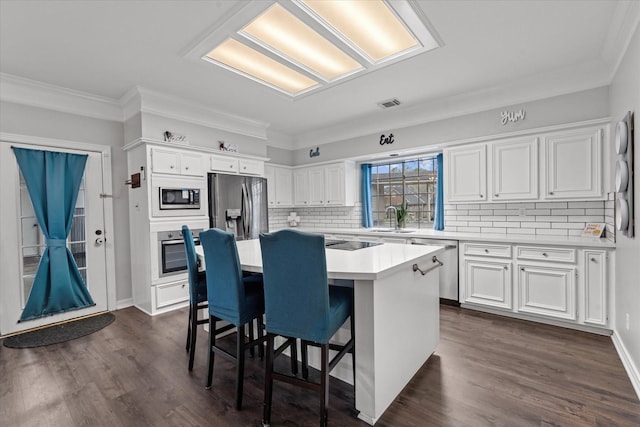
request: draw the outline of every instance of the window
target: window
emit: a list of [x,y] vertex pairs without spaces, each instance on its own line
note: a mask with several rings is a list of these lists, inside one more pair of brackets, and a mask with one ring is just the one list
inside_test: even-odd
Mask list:
[[406,227],[415,228],[430,228],[433,224],[436,204],[437,164],[436,157],[428,157],[387,163],[375,164],[371,166],[371,190],[373,226],[394,227],[395,221],[392,214],[386,215],[386,208],[390,206],[399,207],[403,202],[407,203],[408,213],[405,223]]

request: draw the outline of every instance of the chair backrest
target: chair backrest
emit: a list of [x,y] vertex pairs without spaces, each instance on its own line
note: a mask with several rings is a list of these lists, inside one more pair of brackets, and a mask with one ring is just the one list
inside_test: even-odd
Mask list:
[[191,231],[187,225],[183,225],[181,230],[184,242],[189,282],[190,302],[193,303],[197,302],[198,276],[198,268],[197,255],[195,251],[195,245]]
[[330,327],[329,295],[324,236],[287,229],[260,235],[260,241],[262,254],[265,303],[266,330],[273,333],[323,343],[329,339],[328,331]]
[[241,266],[238,256],[236,242],[233,234],[213,228],[199,234],[205,257],[208,304],[210,314],[239,326],[245,317],[245,292]]

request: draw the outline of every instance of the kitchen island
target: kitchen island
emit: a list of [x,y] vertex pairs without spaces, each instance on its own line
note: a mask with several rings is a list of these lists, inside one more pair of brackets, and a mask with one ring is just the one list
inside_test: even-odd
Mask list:
[[[328,245],[326,252],[328,277],[332,280],[353,281],[355,300],[356,357],[355,404],[359,419],[373,425],[418,370],[427,360],[434,351],[439,339],[439,302],[438,281],[440,264],[433,258],[445,250],[440,246],[418,246],[386,243],[354,250],[331,249]],[[262,262],[259,240],[237,241],[238,252],[243,271],[262,272]],[[345,357],[331,374],[353,384],[349,357]],[[197,246],[196,251],[204,262],[202,248]],[[414,265],[425,273],[414,271]]]

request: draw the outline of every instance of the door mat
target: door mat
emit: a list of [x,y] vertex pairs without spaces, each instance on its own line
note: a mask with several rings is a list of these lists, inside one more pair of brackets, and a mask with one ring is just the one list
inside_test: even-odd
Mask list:
[[115,316],[111,312],[99,315],[85,318],[60,324],[29,332],[9,337],[3,340],[3,346],[11,348],[31,348],[56,344],[71,340],[94,333],[107,326],[115,320]]

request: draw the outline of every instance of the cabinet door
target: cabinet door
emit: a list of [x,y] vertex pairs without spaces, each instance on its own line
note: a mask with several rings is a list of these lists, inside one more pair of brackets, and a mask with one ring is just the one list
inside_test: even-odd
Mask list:
[[486,144],[479,144],[471,147],[462,147],[445,150],[444,162],[445,182],[445,198],[447,202],[474,202],[487,200],[486,183]]
[[179,153],[173,151],[157,149],[154,148],[151,153],[152,157],[152,172],[157,173],[180,174],[179,161],[180,156]]
[[607,302],[606,293],[607,271],[607,255],[606,251],[598,250],[584,250],[585,282],[585,311],[584,322],[599,325],[607,325]]
[[322,206],[326,205],[325,186],[325,167],[320,166],[318,167],[314,167],[308,168],[308,176],[309,178],[308,183],[309,205]]
[[239,168],[238,163],[238,159],[212,155],[211,158],[211,170],[231,174],[237,174]]
[[511,261],[481,261],[465,259],[464,262],[465,269],[464,274],[465,290],[464,302],[472,303],[486,306],[512,310],[512,296]]
[[276,168],[275,175],[275,182],[276,186],[275,190],[276,194],[276,205],[279,207],[287,207],[293,205],[293,190],[293,183],[292,172],[290,169],[280,168]]
[[264,163],[263,161],[247,159],[239,159],[239,173],[247,175],[257,175],[261,176],[264,175]]
[[345,183],[346,185],[345,176],[345,164],[326,165],[324,172],[325,176],[325,185],[326,205],[345,205]]
[[528,138],[495,142],[491,144],[492,174],[492,189],[491,196],[494,201],[538,199],[538,138]]
[[276,207],[276,168],[272,166],[265,165],[264,170],[264,175],[267,181],[267,191],[268,207]]
[[545,199],[582,198],[599,198],[603,197],[602,188],[602,158],[601,137],[602,129],[595,129],[564,132],[550,135],[545,138],[546,163],[546,184]]
[[202,163],[202,156],[198,154],[187,154],[183,153],[180,158],[180,162],[181,172],[184,175],[203,176],[204,174]]
[[557,267],[519,264],[519,297],[518,312],[528,313],[569,320],[576,320],[576,269],[572,267]]
[[305,168],[301,169],[296,169],[293,173],[294,201],[294,205],[299,206],[309,206],[310,195],[309,192],[309,170]]

